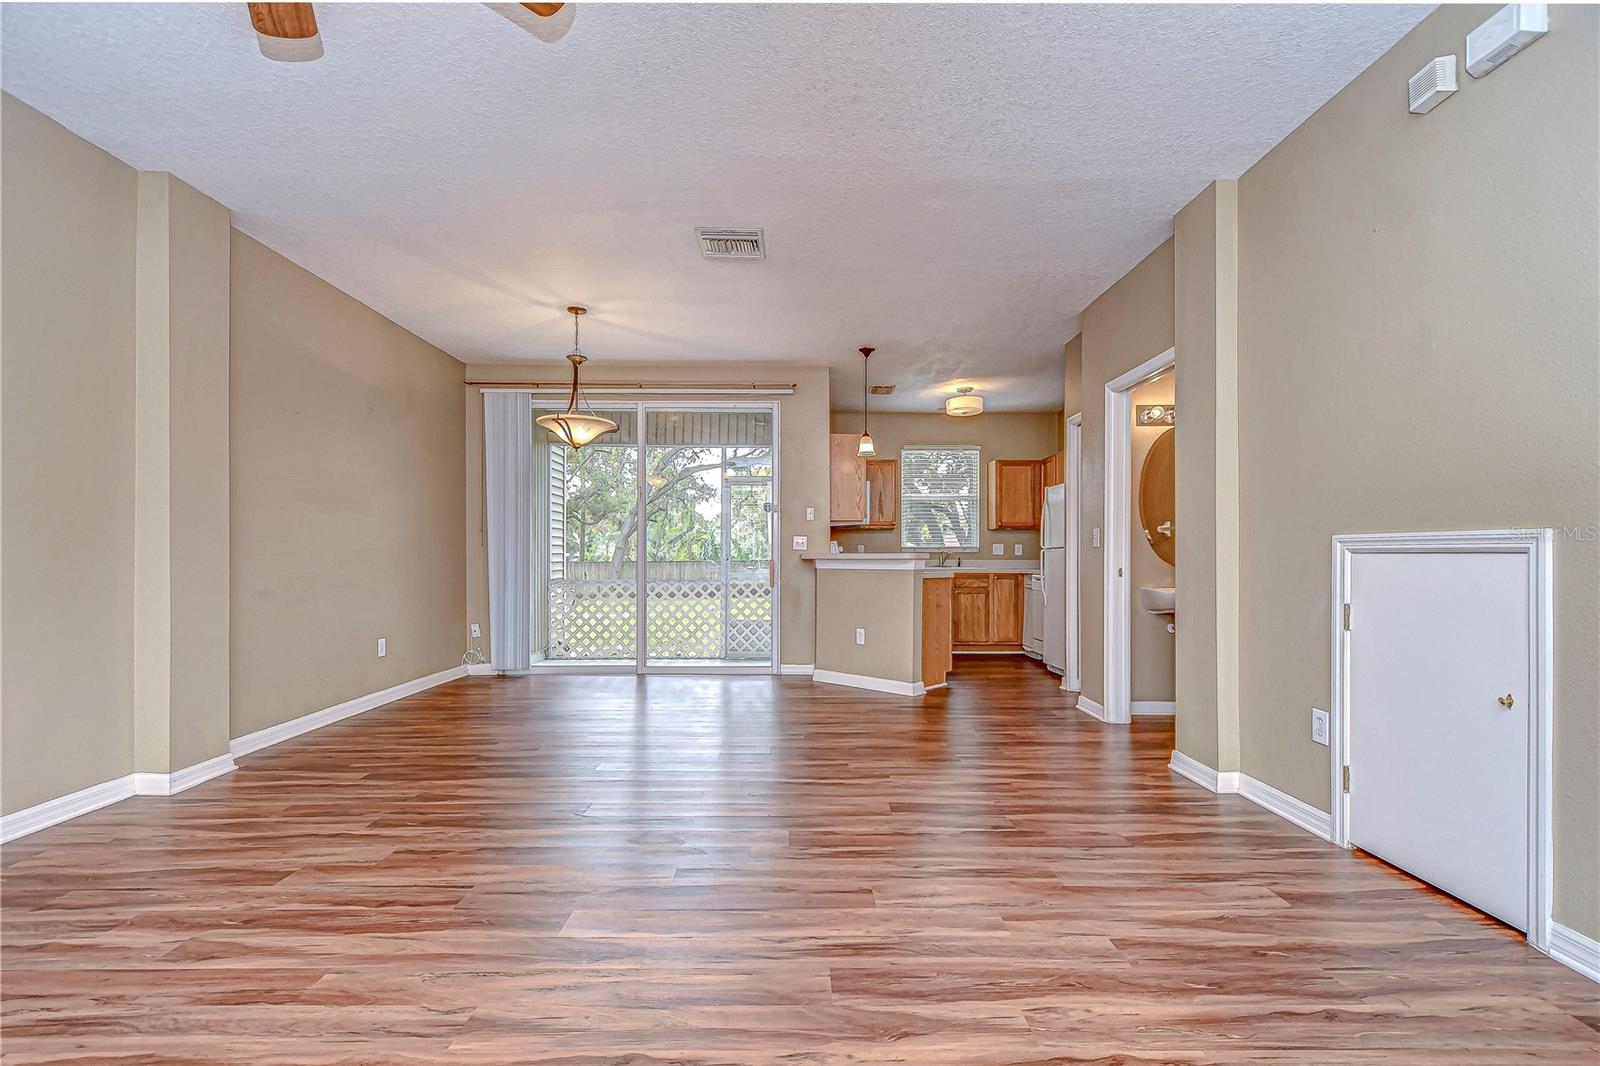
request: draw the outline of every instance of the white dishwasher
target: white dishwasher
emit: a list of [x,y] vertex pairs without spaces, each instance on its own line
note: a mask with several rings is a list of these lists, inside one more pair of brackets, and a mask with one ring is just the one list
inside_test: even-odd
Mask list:
[[1038,574],[1031,574],[1027,577],[1024,606],[1023,649],[1026,655],[1042,660],[1043,650],[1043,577]]

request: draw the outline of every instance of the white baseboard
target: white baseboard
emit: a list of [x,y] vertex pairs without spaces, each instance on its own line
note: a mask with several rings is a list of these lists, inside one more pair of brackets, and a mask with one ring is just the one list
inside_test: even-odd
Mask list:
[[1219,775],[1218,771],[1192,758],[1177,750],[1173,750],[1168,766],[1169,770],[1198,784],[1214,793],[1219,792]]
[[925,694],[926,689],[922,682],[909,682],[814,668],[812,676],[814,682],[845,686],[903,696],[919,696]]
[[1077,702],[1077,708],[1092,717],[1102,722],[1106,722],[1105,708],[1097,702],[1080,693]]
[[12,841],[137,795],[170,796],[236,769],[231,754],[225,754],[172,773],[136,772],[43,802],[0,818],[0,843]]
[[1332,834],[1331,815],[1250,776],[1239,773],[1236,790],[1238,794],[1324,841],[1330,841]]
[[786,676],[813,676],[815,668],[813,664],[786,664],[780,664],[780,674]]
[[1169,764],[1170,770],[1218,794],[1236,794],[1325,841],[1331,840],[1332,828],[1330,815],[1264,782],[1237,771],[1220,772],[1174,749]]
[[448,669],[403,683],[384,690],[355,698],[234,739],[230,743],[230,754],[236,757],[243,756],[344,719],[384,705],[465,676],[468,667],[456,666]]
[[204,782],[235,770],[236,765],[230,752],[168,774],[163,773],[137,772],[133,774],[135,793],[139,795],[168,796],[177,794]]
[[135,795],[134,774],[128,774],[27,808],[0,818],[0,843],[8,842],[101,808]]
[[1130,701],[1130,716],[1175,716],[1175,701]]
[[1591,980],[1600,983],[1600,942],[1553,920],[1549,924],[1549,938],[1548,953],[1550,957]]
[[491,664],[487,663],[469,665],[465,667],[465,673],[469,676],[492,676],[497,672]]

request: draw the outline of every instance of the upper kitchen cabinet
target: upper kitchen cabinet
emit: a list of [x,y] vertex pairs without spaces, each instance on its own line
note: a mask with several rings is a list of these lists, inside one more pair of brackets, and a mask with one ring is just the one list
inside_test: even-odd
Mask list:
[[859,435],[851,433],[830,434],[830,519],[833,524],[861,524],[867,521],[867,479],[866,460],[857,454]]
[[1047,488],[1051,486],[1064,483],[1064,454],[1059,451],[1042,459],[1041,473],[1043,486]]
[[1042,510],[1042,461],[995,459],[989,463],[988,528],[992,530],[1023,530],[1039,528]]
[[899,465],[896,459],[873,458],[865,460],[865,473],[867,485],[867,520],[860,528],[866,529],[887,530],[896,528],[898,524],[899,508]]

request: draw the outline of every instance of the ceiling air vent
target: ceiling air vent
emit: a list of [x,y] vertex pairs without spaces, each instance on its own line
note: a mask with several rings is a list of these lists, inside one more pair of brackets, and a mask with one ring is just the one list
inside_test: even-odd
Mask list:
[[870,385],[869,391],[871,395],[890,395],[894,392],[895,386],[891,384]]
[[702,256],[709,259],[764,259],[764,246],[763,229],[729,229],[697,228],[696,232]]

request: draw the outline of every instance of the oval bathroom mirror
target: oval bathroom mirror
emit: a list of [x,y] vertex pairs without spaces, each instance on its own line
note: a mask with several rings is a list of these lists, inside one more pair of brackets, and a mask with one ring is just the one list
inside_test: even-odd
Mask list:
[[1139,500],[1141,522],[1147,539],[1156,555],[1169,565],[1175,565],[1175,429],[1168,429],[1155,440],[1146,456],[1140,477]]

